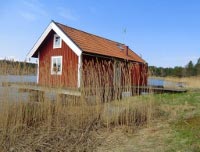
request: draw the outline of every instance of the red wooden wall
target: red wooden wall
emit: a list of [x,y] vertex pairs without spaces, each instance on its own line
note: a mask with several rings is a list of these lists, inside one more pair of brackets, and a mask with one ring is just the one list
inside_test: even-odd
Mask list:
[[[42,44],[39,49],[39,84],[41,85],[50,86],[69,87],[77,87],[77,81],[78,75],[77,77],[78,71],[78,56],[70,49],[68,45],[67,46],[63,40],[62,43],[62,48],[59,48],[53,49],[53,41],[54,33],[55,32],[51,31],[45,40]],[[54,56],[62,56],[62,75],[51,75],[51,57]]]
[[[78,57],[62,40],[62,48],[58,48],[54,49],[53,46],[53,39],[55,32],[51,31],[46,38],[40,47],[38,51],[39,51],[39,84],[47,86],[72,87],[77,87],[78,71]],[[108,57],[97,57],[93,54],[88,55],[82,54],[82,72],[81,79],[87,83],[95,85],[97,83],[99,84],[112,86],[114,83],[114,67],[115,61],[121,62],[121,81],[120,83],[122,87],[127,84],[135,86],[147,85],[147,75],[148,69],[147,64],[143,63],[136,63],[129,61],[125,61],[125,60]],[[62,75],[51,75],[51,56],[62,56]],[[95,69],[99,72],[95,74],[90,70],[95,70]],[[100,67],[95,67],[97,64],[97,62]],[[86,65],[90,62],[90,66]],[[97,75],[99,77],[97,80]]]
[[[120,87],[124,87],[129,85],[136,86],[147,86],[148,68],[147,64],[143,63],[139,63],[120,59],[115,59],[107,57],[95,57],[95,55],[84,55],[82,56],[83,66],[82,77],[85,85],[87,86],[92,84],[92,85],[96,84],[105,86],[106,85],[112,86],[117,82],[114,82],[115,76],[114,67],[115,69],[115,62],[117,61],[119,64],[121,71],[121,80],[119,80]],[[99,83],[96,81],[100,81]]]
[[132,85],[139,86],[145,86],[147,85],[148,73],[148,65],[144,63],[139,63],[141,64],[137,63],[134,63],[132,67],[131,73],[132,75]]

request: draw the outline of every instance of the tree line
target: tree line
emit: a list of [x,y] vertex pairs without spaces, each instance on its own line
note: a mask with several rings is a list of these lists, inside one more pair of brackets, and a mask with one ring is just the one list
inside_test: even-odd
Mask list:
[[37,70],[37,65],[33,63],[22,62],[18,61],[6,60],[6,59],[4,60],[0,60],[0,75],[6,75],[4,74],[8,75],[6,74],[13,75],[35,75]]
[[200,57],[195,64],[191,61],[189,61],[187,65],[184,67],[180,66],[176,66],[173,68],[166,68],[153,66],[149,66],[149,74],[152,76],[164,77],[168,76],[183,77],[196,76],[200,76]]

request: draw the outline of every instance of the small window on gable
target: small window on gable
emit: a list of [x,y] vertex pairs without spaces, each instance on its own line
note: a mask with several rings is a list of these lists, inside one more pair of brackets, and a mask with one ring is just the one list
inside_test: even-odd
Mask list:
[[62,56],[52,56],[51,61],[51,74],[54,75],[61,75],[62,73]]
[[62,44],[62,39],[60,38],[61,37],[56,34],[54,34],[53,48],[61,48]]

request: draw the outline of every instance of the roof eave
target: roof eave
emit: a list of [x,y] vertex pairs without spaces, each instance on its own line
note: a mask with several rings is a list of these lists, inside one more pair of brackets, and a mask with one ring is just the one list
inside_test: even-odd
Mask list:
[[122,58],[123,57],[110,56],[102,54],[93,53],[85,51],[83,51],[82,54],[92,56],[100,57],[110,59],[117,59],[129,62],[133,62],[141,64],[147,64],[145,61],[143,62],[132,59]]

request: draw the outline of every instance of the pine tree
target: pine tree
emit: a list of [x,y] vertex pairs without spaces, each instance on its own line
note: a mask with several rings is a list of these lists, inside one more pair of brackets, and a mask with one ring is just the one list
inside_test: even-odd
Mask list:
[[197,61],[197,62],[195,66],[196,75],[200,75],[200,57]]
[[195,74],[195,70],[194,65],[192,61],[189,61],[189,62],[186,67],[186,72],[187,76],[194,76]]

